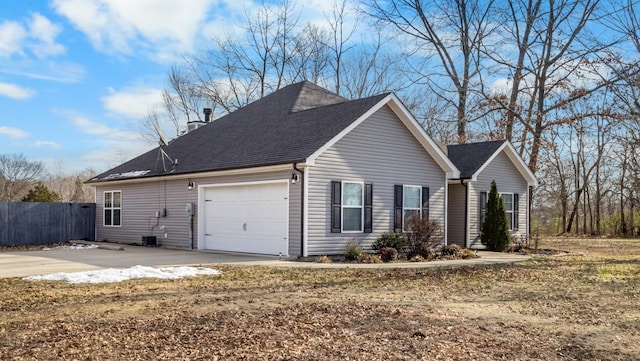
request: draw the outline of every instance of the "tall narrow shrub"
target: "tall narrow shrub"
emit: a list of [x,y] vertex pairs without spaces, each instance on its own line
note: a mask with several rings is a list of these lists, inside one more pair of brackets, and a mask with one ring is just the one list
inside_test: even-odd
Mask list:
[[510,241],[509,225],[504,204],[498,192],[495,180],[491,184],[491,189],[489,195],[483,224],[481,230],[481,241],[489,250],[498,251],[504,251],[508,249]]

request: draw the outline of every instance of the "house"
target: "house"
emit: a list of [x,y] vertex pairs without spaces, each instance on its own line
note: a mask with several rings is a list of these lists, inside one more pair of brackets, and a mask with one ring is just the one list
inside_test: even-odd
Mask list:
[[448,157],[460,172],[460,177],[449,179],[448,192],[448,216],[447,223],[449,244],[457,244],[463,247],[477,248],[482,246],[480,240],[480,232],[491,183],[494,179],[505,206],[512,238],[529,237],[530,188],[537,185],[536,178],[509,142],[504,140],[492,141],[447,146]]
[[97,220],[96,239],[130,243],[142,241],[142,237],[155,236],[161,246],[278,255],[289,257],[342,253],[347,243],[355,239],[366,247],[383,233],[403,229],[406,218],[415,215],[435,220],[443,226],[446,241],[447,235],[448,181],[462,178],[456,166],[433,141],[394,94],[388,93],[357,100],[347,100],[308,82],[290,85],[218,119],[189,127],[189,133],[88,180],[96,186]]

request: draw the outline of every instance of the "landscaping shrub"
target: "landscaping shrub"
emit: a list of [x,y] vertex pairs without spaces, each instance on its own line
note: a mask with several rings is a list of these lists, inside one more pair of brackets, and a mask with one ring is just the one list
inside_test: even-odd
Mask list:
[[410,262],[424,262],[426,261],[425,258],[419,255],[416,255],[410,258],[409,259]]
[[498,192],[495,180],[491,184],[491,189],[488,198],[485,217],[481,230],[481,243],[486,246],[488,250],[497,251],[504,251],[508,249],[510,240],[509,226],[504,204]]
[[443,236],[442,229],[437,221],[418,218],[414,218],[410,220],[410,228],[412,231],[407,233],[406,238],[407,243],[405,250],[408,259],[418,255],[419,255],[427,259],[433,259],[435,256],[435,252],[434,247],[443,243]]
[[383,262],[388,262],[397,261],[398,259],[398,252],[396,248],[390,247],[383,247],[378,250],[380,254],[380,257]]
[[402,233],[395,233],[387,232],[389,233],[384,233],[379,237],[376,240],[372,245],[372,249],[377,250],[384,248],[393,248],[399,252],[403,252],[406,245],[406,239]]
[[381,263],[382,261],[380,257],[378,255],[370,253],[362,253],[357,257],[357,261],[361,263]]
[[354,239],[349,241],[345,247],[344,255],[345,259],[349,261],[353,261],[358,260],[361,255],[363,254],[363,250],[358,241]]
[[524,235],[519,235],[521,236],[511,238],[511,242],[509,247],[509,251],[512,252],[520,252],[525,251],[528,247],[529,249],[529,242],[526,236]]
[[325,255],[321,255],[323,256],[318,256],[315,258],[315,262],[318,263],[332,263],[332,259],[329,257]]
[[446,257],[461,258],[462,254],[462,249],[459,245],[453,244],[451,245],[447,245],[442,247],[441,252],[442,257]]
[[478,257],[475,251],[471,249],[467,248],[466,248],[462,250],[461,258],[464,259],[478,258]]

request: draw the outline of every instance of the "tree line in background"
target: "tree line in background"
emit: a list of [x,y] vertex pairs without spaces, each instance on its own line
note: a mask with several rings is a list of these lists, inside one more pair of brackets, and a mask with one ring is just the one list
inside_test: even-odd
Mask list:
[[533,232],[558,234],[563,233],[632,235],[640,223],[640,166],[637,155],[640,136],[640,0],[476,0],[364,0],[358,3],[336,0],[332,10],[325,14],[324,24],[300,22],[298,4],[287,1],[264,3],[238,23],[242,30],[213,38],[199,53],[188,56],[169,70],[163,109],[154,109],[144,121],[148,138],[156,139],[156,130],[170,123],[173,135],[178,136],[188,120],[201,120],[200,108],[213,107],[215,117],[228,113],[291,83],[308,80],[351,100],[388,91],[396,92],[432,138],[444,144],[508,138],[541,182],[533,194]]
[[48,173],[43,163],[27,159],[23,154],[2,154],[0,158],[0,202],[14,202],[18,201],[39,202],[70,202],[89,203],[94,202],[94,187],[83,183],[97,173],[91,169],[75,172],[63,172],[61,167]]

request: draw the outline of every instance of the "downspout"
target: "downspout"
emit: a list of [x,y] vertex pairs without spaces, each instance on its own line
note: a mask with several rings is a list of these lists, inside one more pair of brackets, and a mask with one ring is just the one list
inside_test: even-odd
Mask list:
[[304,243],[305,245],[304,238],[304,199],[305,195],[304,190],[304,171],[298,168],[297,167],[297,163],[293,163],[293,169],[300,174],[300,180],[299,182],[301,190],[300,211],[300,256],[304,256]]
[[468,248],[468,214],[469,210],[468,197],[469,197],[468,192],[468,184],[464,182],[464,179],[460,179],[460,183],[462,184],[465,189],[465,196],[464,217],[464,228],[463,226],[464,231],[463,232],[464,248]]

